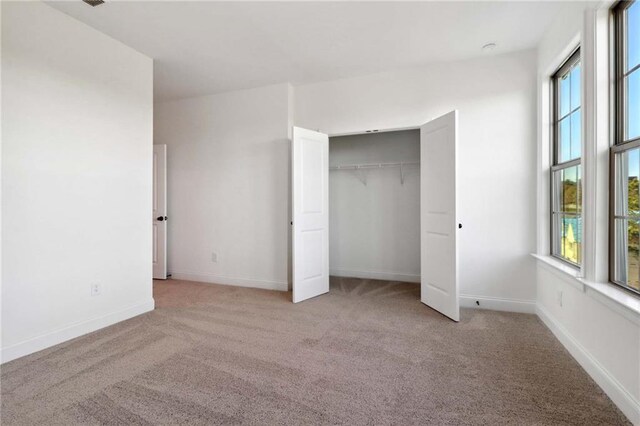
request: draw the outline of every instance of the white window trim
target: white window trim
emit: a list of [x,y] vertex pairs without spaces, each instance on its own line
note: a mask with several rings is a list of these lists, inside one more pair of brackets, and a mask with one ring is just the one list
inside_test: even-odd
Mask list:
[[[538,213],[537,252],[532,255],[540,266],[548,269],[569,284],[590,295],[635,323],[640,325],[640,297],[609,282],[609,151],[612,141],[610,122],[612,115],[610,104],[613,91],[609,55],[611,44],[612,23],[609,9],[615,1],[604,1],[595,9],[587,9],[584,19],[584,32],[575,36],[565,49],[558,54],[554,63],[539,80],[539,114],[538,121],[540,132],[538,151]],[[572,267],[551,255],[550,185],[553,146],[551,113],[552,91],[551,79],[555,71],[579,45],[581,50],[582,72],[583,145],[582,149],[583,223],[583,252],[581,268]]]
[[[554,168],[556,173],[560,171],[573,166],[566,166],[567,163],[578,161],[578,165],[581,169],[580,186],[579,192],[582,196],[584,189],[583,178],[584,180],[583,155],[584,143],[582,143],[581,150],[581,155],[577,158],[563,162],[558,158],[560,154],[559,145],[559,130],[558,111],[560,103],[560,71],[564,71],[567,75],[577,63],[582,69],[582,53],[579,44],[567,57],[554,73],[551,77],[550,88],[551,88],[550,109],[551,118],[550,119],[550,170],[549,176],[550,182],[550,195],[553,200],[557,194],[553,191],[557,191],[554,180]],[[549,208],[550,220],[549,231],[551,235],[550,240],[550,255],[578,271],[582,270],[583,259],[580,260],[580,264],[576,264],[564,258],[558,253],[554,253],[554,248],[558,242],[554,239],[561,238],[562,233],[558,230],[554,234],[553,230],[554,226],[553,220],[555,214],[553,206],[554,201],[551,200]],[[584,106],[582,100],[582,96],[584,92],[583,83],[585,79],[581,77],[581,82],[580,86],[581,96],[580,113],[584,115]],[[582,209],[585,205],[581,205],[580,212],[576,217],[584,218]],[[569,63],[575,63],[567,69],[563,70]],[[585,120],[581,118],[581,126],[582,128]],[[584,245],[584,240],[581,235],[582,241],[582,249]],[[577,60],[573,59],[577,54]],[[583,135],[585,129],[581,129]]]
[[[540,132],[540,142],[538,146],[538,210],[537,255],[556,259],[551,252],[551,194],[551,168],[553,164],[553,152],[554,146],[552,109],[553,95],[553,87],[552,80],[555,73],[571,54],[581,46],[580,34],[576,34],[569,45],[559,53],[551,66],[546,70],[539,80],[539,115],[538,119]],[[557,263],[572,269],[576,272],[578,276],[582,276],[584,265],[584,254],[581,266],[570,266],[558,260]],[[583,167],[582,177],[583,195],[583,212],[584,210],[584,165]],[[584,87],[581,94],[582,104],[582,110],[584,107]],[[584,118],[582,123],[584,135]],[[583,151],[584,149],[584,137],[583,139]]]
[[609,56],[611,45],[610,33],[612,29],[610,10],[611,2],[606,2],[598,9],[586,10],[584,22],[584,34],[582,38],[583,54],[583,196],[583,277],[591,282],[609,283],[609,149],[612,143],[610,122],[613,113],[610,107],[613,90],[613,81],[611,77],[611,64]]

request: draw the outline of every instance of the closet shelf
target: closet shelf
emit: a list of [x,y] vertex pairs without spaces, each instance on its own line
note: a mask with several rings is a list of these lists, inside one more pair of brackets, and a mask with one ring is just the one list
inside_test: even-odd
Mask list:
[[367,169],[376,168],[395,167],[399,167],[411,165],[419,165],[419,162],[387,162],[385,163],[373,163],[355,164],[351,164],[334,166],[330,167],[330,170],[344,170]]
[[[368,169],[372,169],[392,167],[400,167],[400,172],[401,184],[404,184],[404,167],[407,166],[418,165],[421,163],[416,161],[414,162],[396,162],[374,163],[351,164],[332,166],[328,169],[333,170],[350,170],[363,171]],[[367,184],[365,175],[360,174],[359,178],[365,186]]]

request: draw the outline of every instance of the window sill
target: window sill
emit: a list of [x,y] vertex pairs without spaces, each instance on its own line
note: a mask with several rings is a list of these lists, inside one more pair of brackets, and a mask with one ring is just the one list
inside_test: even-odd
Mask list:
[[579,269],[561,261],[550,255],[545,255],[531,254],[536,259],[549,270],[574,287],[583,292],[585,291],[585,284],[580,277],[581,271]]
[[588,293],[593,297],[637,324],[640,325],[640,297],[613,284],[596,282],[589,281],[580,276],[580,270],[572,267],[550,256],[531,254],[539,263],[549,270],[553,272],[569,284],[583,292]]
[[[640,325],[640,297],[611,283],[590,282],[582,279],[591,293],[596,293],[602,300],[605,304],[609,304],[613,308],[623,308],[629,319],[630,319],[637,324]],[[629,318],[628,314],[632,315]]]

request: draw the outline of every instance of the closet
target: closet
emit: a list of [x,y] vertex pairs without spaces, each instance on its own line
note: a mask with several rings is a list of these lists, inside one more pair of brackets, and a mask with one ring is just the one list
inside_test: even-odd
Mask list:
[[409,130],[369,133],[329,138],[329,262],[331,275],[338,276],[414,282],[420,282],[420,130]]
[[330,142],[328,134],[295,126],[292,130],[291,180],[292,302],[298,303],[330,292],[329,275],[336,275],[420,282],[420,301],[455,321],[459,321],[458,230],[462,228],[457,212],[458,197],[457,184],[458,112],[454,110],[418,126],[416,130],[377,132],[348,136],[332,137]]

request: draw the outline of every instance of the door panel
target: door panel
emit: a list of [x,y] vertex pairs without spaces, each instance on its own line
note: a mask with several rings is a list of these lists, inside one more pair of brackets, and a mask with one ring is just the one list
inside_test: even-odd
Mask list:
[[166,145],[153,145],[153,201],[152,216],[153,238],[153,253],[152,257],[153,265],[153,279],[167,279],[166,244],[167,225],[166,188]]
[[329,292],[328,235],[328,135],[300,128],[294,127],[292,145],[292,205],[293,209],[292,250],[293,276],[293,299],[295,303]]
[[429,122],[421,127],[421,301],[455,321],[459,321],[458,249],[457,238],[458,227],[456,186],[457,182],[457,110]]

